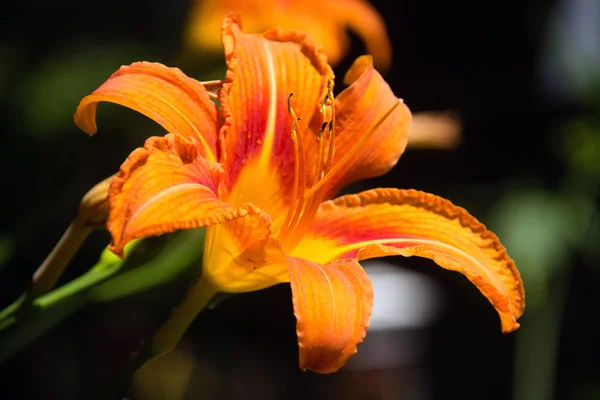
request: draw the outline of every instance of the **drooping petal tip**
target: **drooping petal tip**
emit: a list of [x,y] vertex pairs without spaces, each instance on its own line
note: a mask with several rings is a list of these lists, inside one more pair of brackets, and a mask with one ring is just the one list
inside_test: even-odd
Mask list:
[[299,257],[309,257],[313,260],[326,263],[336,259],[354,257],[359,260],[394,255],[428,257],[443,268],[459,272],[466,276],[494,306],[500,317],[502,332],[507,333],[516,330],[519,325],[516,321],[524,311],[524,289],[518,270],[497,237],[465,210],[438,196],[414,190],[376,189],[357,194],[344,196],[322,204],[310,232],[291,255]]
[[211,161],[216,161],[217,132],[220,126],[216,105],[211,101],[205,88],[197,81],[188,77],[177,68],[170,68],[158,63],[137,62],[130,65],[123,66],[91,94],[83,98],[78,106],[74,116],[75,124],[90,135],[97,133],[96,112],[98,103],[104,101],[119,104],[144,114],[164,127],[167,132],[180,134],[184,137],[193,137],[199,142],[202,155]]
[[319,264],[304,259],[291,257],[287,260],[293,299],[294,311],[297,321],[297,331],[299,347],[299,358],[300,368],[304,370],[309,369],[318,373],[334,373],[346,364],[347,360],[357,352],[357,347],[364,339],[369,324],[373,306],[373,290],[371,281],[356,260],[342,260],[327,264]]
[[371,56],[358,57],[345,75],[344,83],[349,86],[340,93],[335,100],[336,122],[336,151],[333,165],[334,169],[339,167],[339,171],[329,185],[327,198],[331,198],[344,187],[356,181],[381,175],[393,168],[406,148],[412,124],[412,115],[406,104],[395,96],[388,84],[374,67]]

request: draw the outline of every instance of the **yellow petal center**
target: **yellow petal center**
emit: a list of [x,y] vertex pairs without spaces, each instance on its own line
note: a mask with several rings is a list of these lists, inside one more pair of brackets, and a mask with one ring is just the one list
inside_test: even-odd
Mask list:
[[257,290],[288,279],[285,264],[275,253],[289,254],[300,244],[303,237],[309,229],[327,192],[328,183],[336,179],[346,163],[363,147],[365,143],[398,106],[399,102],[392,106],[371,129],[363,134],[352,149],[333,165],[335,146],[335,115],[333,90],[333,82],[329,82],[327,92],[321,104],[324,122],[316,136],[318,143],[318,153],[314,167],[308,167],[304,141],[307,137],[298,131],[301,117],[296,114],[292,106],[292,94],[288,99],[288,111],[292,121],[290,136],[294,150],[294,178],[291,190],[282,190],[280,183],[280,171],[264,162],[263,154],[255,158],[243,167],[234,187],[225,195],[227,203],[235,207],[242,207],[250,203],[269,214],[271,244],[263,249],[255,248],[246,248],[250,242],[256,244],[249,230],[243,239],[219,225],[208,228],[207,236],[207,252],[205,256],[205,272],[212,276],[222,291],[242,291]]

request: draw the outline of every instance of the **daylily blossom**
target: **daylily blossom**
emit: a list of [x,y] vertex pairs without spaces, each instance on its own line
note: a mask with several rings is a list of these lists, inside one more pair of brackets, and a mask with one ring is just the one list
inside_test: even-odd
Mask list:
[[295,0],[193,0],[186,25],[186,40],[190,48],[221,51],[221,39],[218,34],[223,15],[232,10],[243,17],[246,32],[259,33],[277,25],[283,28],[301,30],[311,34],[316,42],[322,44],[330,64],[335,65],[344,57],[350,44],[349,29],[363,40],[368,53],[372,55],[376,67],[385,71],[391,63],[391,46],[387,35],[384,21],[377,11],[367,0],[323,0],[317,1]]
[[301,368],[323,373],[336,372],[356,351],[368,328],[374,297],[371,282],[358,262],[367,258],[395,255],[428,257],[445,269],[462,272],[498,310],[503,333],[515,330],[524,307],[523,285],[516,267],[497,238],[465,210],[440,197],[419,191],[382,188],[331,199],[345,186],[357,180],[378,176],[390,170],[404,151],[411,127],[411,114],[405,103],[396,97],[366,55],[357,59],[345,76],[346,88],[334,99],[333,73],[320,47],[301,32],[276,28],[259,35],[242,33],[236,15],[229,15],[222,24],[222,37],[228,70],[218,94],[219,107],[211,99],[215,94],[179,70],[154,63],[142,62],[122,67],[99,88],[81,101],[75,115],[76,123],[90,135],[96,131],[95,117],[97,102],[108,101],[124,105],[151,117],[170,133],[163,137],[151,137],[129,156],[110,185],[108,229],[112,235],[111,249],[122,256],[124,246],[133,239],[189,228],[207,227],[201,285],[194,285],[176,312],[193,314],[194,302],[209,292],[251,292],[283,282],[290,282],[297,325]]

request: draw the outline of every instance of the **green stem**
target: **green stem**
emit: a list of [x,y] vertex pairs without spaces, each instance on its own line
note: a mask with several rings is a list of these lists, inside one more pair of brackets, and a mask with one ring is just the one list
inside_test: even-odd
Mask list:
[[123,262],[121,261],[109,266],[102,264],[96,266],[83,275],[47,294],[40,297],[33,301],[33,304],[42,309],[47,308],[56,304],[71,296],[83,291],[100,283],[106,280],[117,273],[121,269]]
[[147,290],[178,278],[185,274],[191,279],[197,278],[197,269],[188,267],[198,265],[203,249],[204,230],[194,230],[180,233],[166,245],[155,258],[148,261],[146,256],[129,256],[132,250],[137,247],[138,240],[126,245],[127,261],[123,261],[108,250],[103,252],[98,263],[85,274],[62,286],[48,293],[34,298],[29,291],[0,313],[0,361],[10,356],[70,315],[90,302],[105,302]]
[[183,300],[173,312],[166,322],[154,335],[152,341],[152,352],[154,357],[167,353],[174,349],[189,326],[195,318],[210,302],[217,293],[214,287],[203,279],[199,278],[190,289]]
[[0,332],[8,320],[21,310],[25,309],[27,306],[31,304],[32,298],[30,292],[25,292],[14,302],[0,312]]
[[50,308],[29,312],[27,316],[22,319],[7,320],[0,337],[0,363],[7,359],[32,342],[66,318],[78,310],[85,304],[84,295],[82,292],[77,295],[66,298],[58,304]]
[[104,256],[90,271],[53,291],[34,299],[27,292],[14,303],[3,311],[0,315],[0,362],[11,356],[86,304],[88,299],[88,289],[111,277],[121,269],[124,261],[115,259],[108,264]]
[[199,278],[189,290],[181,303],[175,309],[164,325],[163,324],[154,335],[150,343],[142,346],[125,367],[121,373],[118,380],[112,384],[105,386],[100,394],[102,398],[108,398],[116,393],[120,394],[125,393],[135,373],[148,362],[160,356],[169,352],[175,348],[190,325],[198,314],[209,305],[217,293],[214,287],[203,279]]

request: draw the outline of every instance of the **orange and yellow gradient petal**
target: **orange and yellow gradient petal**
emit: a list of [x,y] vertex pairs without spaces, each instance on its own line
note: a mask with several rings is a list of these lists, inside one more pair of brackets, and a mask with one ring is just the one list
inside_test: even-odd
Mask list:
[[119,104],[140,112],[163,126],[167,132],[179,134],[186,138],[191,137],[198,141],[200,154],[210,161],[217,161],[217,133],[221,124],[216,105],[211,101],[205,88],[197,81],[188,77],[177,68],[170,68],[158,63],[137,62],[127,66],[123,66],[95,91],[82,99],[74,115],[75,122],[82,130],[91,135],[97,132],[96,120],[97,103],[103,101]]
[[319,373],[330,373],[335,372],[344,365],[349,358],[357,352],[357,347],[364,339],[370,320],[373,304],[373,290],[371,282],[361,266],[353,259],[321,264],[300,258],[288,257],[288,266],[293,298],[294,312],[297,319],[297,332],[299,344],[300,367]]
[[288,270],[285,256],[282,252],[278,242],[271,237],[271,222],[269,216],[259,209],[251,205],[247,205],[249,213],[243,217],[208,227],[206,233],[205,249],[203,264],[203,278],[219,291],[234,293],[255,291],[269,287],[289,280]]
[[293,92],[293,107],[299,117],[297,133],[307,140],[316,140],[316,134],[311,131],[309,126],[314,116],[320,123],[323,117],[319,111],[323,97],[328,89],[328,82],[333,78],[333,74],[318,46],[306,39],[306,34],[275,29],[261,35],[241,33],[237,18],[231,14],[223,23],[223,40],[228,70],[220,98],[225,121],[222,132],[224,136],[224,148],[221,161],[226,172],[225,200],[235,206],[251,202],[273,217],[284,213],[291,200],[296,170],[294,152],[294,142],[291,137],[293,120],[288,114],[288,99]]
[[278,244],[270,238],[271,228],[270,216],[251,204],[234,207],[218,199],[219,185],[223,175],[221,165],[206,160],[199,154],[199,143],[193,138],[185,139],[180,135],[169,134],[164,137],[153,137],[147,140],[145,146],[134,151],[122,166],[119,174],[113,179],[109,191],[110,212],[107,226],[113,238],[110,249],[122,256],[124,246],[133,239],[146,237],[184,229],[207,227],[203,268],[203,278],[217,290],[225,292],[243,292],[257,290],[288,280],[287,266]]
[[[345,76],[344,83],[348,85],[335,99],[335,153],[332,170],[336,172],[329,181],[325,198],[331,198],[344,187],[355,181],[381,175],[387,172],[396,164],[406,147],[412,123],[412,116],[407,106],[395,96],[389,86],[374,68],[370,56],[362,56],[356,60]],[[387,115],[388,111],[400,102],[391,114]]]
[[502,332],[508,333],[520,327],[516,321],[522,314],[524,307],[524,293],[521,278],[515,266],[496,236],[488,230],[465,210],[438,196],[413,190],[385,189],[376,189],[353,195],[344,196],[322,204],[309,232],[305,235],[300,243],[292,252],[292,256],[305,258],[315,262],[324,263],[351,257],[359,260],[390,255],[417,256],[429,258],[444,268],[460,272],[470,280],[494,306],[500,316]]
[[147,140],[144,147],[136,149],[123,164],[118,175],[112,180],[108,195],[110,207],[107,225],[113,239],[110,249],[122,256],[124,246],[133,239],[170,232],[180,229],[187,229],[211,225],[244,216],[248,211],[244,208],[234,208],[218,199],[217,194],[222,171],[219,164],[209,162],[201,156],[199,143],[193,138],[185,139],[179,135],[169,134],[164,137],[152,137]]
[[350,40],[347,30],[349,29],[358,35],[365,44],[367,52],[373,56],[377,67],[381,70],[389,69],[391,61],[391,47],[383,19],[372,5],[363,0],[288,1],[274,0],[194,0],[191,6],[186,26],[186,41],[190,48],[216,50],[220,49],[221,43],[216,33],[223,15],[232,11],[244,17],[244,31],[255,33],[262,32],[272,27],[277,26],[290,30],[301,30],[306,32],[323,46],[330,64],[335,65],[341,61],[348,51]]

